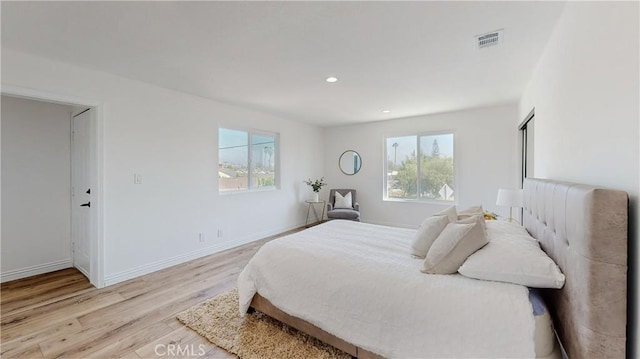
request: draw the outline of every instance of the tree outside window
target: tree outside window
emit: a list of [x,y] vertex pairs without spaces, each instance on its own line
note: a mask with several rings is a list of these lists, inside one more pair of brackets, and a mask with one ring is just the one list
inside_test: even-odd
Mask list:
[[422,200],[455,201],[454,150],[454,133],[440,133],[386,138],[386,199],[407,200]]

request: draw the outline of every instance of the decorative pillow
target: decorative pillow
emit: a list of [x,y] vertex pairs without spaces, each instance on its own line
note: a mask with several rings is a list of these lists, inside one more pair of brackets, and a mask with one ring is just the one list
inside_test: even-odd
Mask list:
[[344,196],[342,196],[339,192],[335,191],[335,197],[334,208],[346,208],[351,209],[353,208],[352,201],[352,196],[351,192],[349,192]]
[[472,216],[478,215],[482,216],[484,215],[484,211],[482,205],[477,205],[479,206],[473,206],[460,211],[457,211],[457,219],[459,220],[468,218]]
[[419,258],[425,258],[430,247],[447,225],[449,222],[448,216],[433,216],[427,218],[422,222],[415,235],[412,244],[412,255],[413,255]]
[[486,222],[482,213],[464,218],[457,221],[455,222],[458,223],[466,224],[473,223],[478,223],[481,227],[485,235],[485,237],[489,237],[487,235],[487,231]]
[[429,250],[423,264],[422,272],[433,274],[451,274],[456,272],[469,256],[487,244],[487,237],[477,216],[469,219],[473,223],[449,223],[442,232],[436,239]]
[[456,222],[458,219],[458,214],[457,214],[455,206],[451,206],[439,212],[434,214],[434,216],[446,216],[448,217],[450,222]]
[[464,276],[477,279],[505,282],[540,288],[563,288],[565,277],[556,264],[539,246],[538,242],[521,235],[509,235],[504,237],[493,237],[487,246],[469,256],[465,262],[458,270]]

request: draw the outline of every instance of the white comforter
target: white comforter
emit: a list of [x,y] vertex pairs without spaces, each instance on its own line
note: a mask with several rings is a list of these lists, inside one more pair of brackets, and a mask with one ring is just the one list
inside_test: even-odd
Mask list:
[[386,357],[397,358],[534,358],[534,321],[526,287],[510,284],[477,280],[456,275],[430,275],[419,272],[423,261],[411,257],[410,245],[414,230],[394,228],[347,221],[331,221],[321,225],[265,244],[251,260],[239,276],[240,311],[244,315],[256,291],[286,313],[305,320],[330,333],[362,348]]

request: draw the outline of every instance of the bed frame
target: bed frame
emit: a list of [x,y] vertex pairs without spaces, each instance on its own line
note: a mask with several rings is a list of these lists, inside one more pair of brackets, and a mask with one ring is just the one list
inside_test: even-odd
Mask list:
[[[628,194],[624,192],[599,188],[592,186],[537,179],[526,179],[524,185],[523,226],[540,241],[542,247],[559,265],[566,277],[565,286],[560,290],[546,290],[545,295],[548,307],[553,317],[557,334],[569,358],[625,358],[626,336]],[[328,333],[304,320],[289,315],[277,308],[257,293],[252,300],[250,310],[257,310],[358,358],[380,358],[376,354],[369,352]]]
[[256,293],[252,299],[250,306],[249,311],[257,310],[273,318],[313,337],[321,341],[345,352],[356,358],[371,359],[378,359],[383,357],[371,352],[358,347],[325,331],[310,323],[299,318],[289,315],[276,307],[263,297]]
[[627,290],[628,196],[626,192],[605,189],[587,185],[536,179],[526,179],[524,183],[524,199],[523,224],[533,237],[539,240],[543,249],[559,266],[567,278],[562,290],[545,290],[545,300],[553,316],[556,331],[569,358],[624,358],[626,354]]

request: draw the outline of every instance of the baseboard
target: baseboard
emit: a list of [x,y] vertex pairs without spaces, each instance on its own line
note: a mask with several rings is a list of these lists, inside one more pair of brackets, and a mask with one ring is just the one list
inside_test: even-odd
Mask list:
[[104,285],[109,286],[115,284],[144,275],[189,261],[220,252],[262,239],[292,230],[304,226],[304,224],[297,224],[297,225],[277,230],[263,232],[220,243],[176,256],[136,267],[128,270],[123,271],[110,275],[105,276]]
[[3,271],[0,276],[0,283],[28,277],[36,275],[55,271],[59,270],[73,267],[72,259],[65,259],[44,264],[37,265],[24,268],[6,271]]

